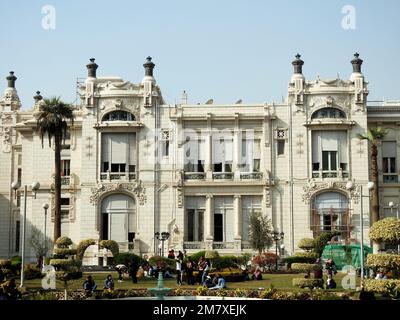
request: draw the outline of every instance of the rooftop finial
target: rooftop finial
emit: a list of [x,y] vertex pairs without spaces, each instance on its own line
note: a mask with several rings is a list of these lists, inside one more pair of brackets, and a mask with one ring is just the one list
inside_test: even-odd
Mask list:
[[36,91],[36,95],[33,97],[35,101],[35,104],[42,100],[44,98],[40,95],[40,91]]
[[361,66],[363,62],[363,60],[359,58],[359,53],[356,52],[354,55],[354,59],[351,60],[351,63],[353,67],[353,73],[361,73]]
[[301,56],[298,52],[295,56],[296,59],[292,62],[292,64],[294,67],[294,74],[302,74],[302,66],[304,65],[304,61],[300,59],[301,57]]
[[153,70],[155,66],[155,65],[152,61],[152,59],[149,55],[146,59],[145,64],[144,62],[143,66],[145,69],[145,76],[153,76]]
[[88,77],[96,78],[96,73],[98,66],[95,62],[95,58],[90,58],[90,63],[86,66],[88,70]]
[[11,88],[15,88],[15,83],[17,79],[18,78],[14,75],[14,71],[10,71],[8,76],[6,78],[8,82],[8,87]]

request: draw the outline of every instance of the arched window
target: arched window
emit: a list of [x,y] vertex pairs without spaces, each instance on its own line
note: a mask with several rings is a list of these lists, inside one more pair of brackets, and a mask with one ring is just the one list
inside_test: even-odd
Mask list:
[[103,121],[135,121],[135,117],[132,113],[125,111],[117,110],[119,111],[114,111],[110,112],[103,116],[102,122]]
[[338,119],[346,119],[346,114],[342,111],[336,108],[327,107],[329,108],[324,108],[316,111],[312,114],[311,119],[321,119],[325,118]]
[[102,239],[107,239],[119,242],[133,242],[134,237],[136,230],[136,221],[135,200],[130,196],[123,194],[113,194],[105,197],[101,204],[102,226],[101,231]]

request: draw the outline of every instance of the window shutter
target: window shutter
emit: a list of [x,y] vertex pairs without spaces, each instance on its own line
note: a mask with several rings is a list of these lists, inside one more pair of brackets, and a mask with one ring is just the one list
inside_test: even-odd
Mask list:
[[136,134],[134,133],[132,134],[128,134],[129,136],[129,164],[131,165],[135,165],[136,163]]
[[111,137],[111,153],[112,163],[127,163],[127,152],[128,138],[127,134],[112,134]]
[[342,131],[338,133],[339,141],[339,159],[340,163],[348,163],[347,150],[347,133],[346,131]]
[[322,151],[338,151],[338,132],[322,132]]
[[203,161],[205,161],[206,157],[206,147],[205,140],[198,140],[198,160]]
[[102,137],[102,162],[110,162],[110,155],[109,151],[110,145],[110,141],[111,137],[110,134],[104,134],[103,132]]
[[385,141],[383,142],[382,143],[382,157],[387,158],[396,158],[396,142],[394,141]]
[[233,161],[233,139],[231,138],[229,138],[224,141],[224,145],[225,161]]
[[254,154],[253,158],[256,159],[261,159],[261,154],[260,141],[258,138],[257,140],[253,140],[254,148]]

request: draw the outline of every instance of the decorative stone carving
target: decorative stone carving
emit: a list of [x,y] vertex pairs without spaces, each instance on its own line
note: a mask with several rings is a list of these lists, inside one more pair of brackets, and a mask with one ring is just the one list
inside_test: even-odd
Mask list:
[[91,189],[91,195],[89,199],[90,203],[96,205],[101,197],[106,193],[120,191],[126,192],[132,194],[138,201],[139,205],[144,205],[147,199],[146,194],[146,188],[142,187],[141,180],[138,184],[130,183],[99,183],[96,187]]
[[302,196],[303,202],[308,203],[314,196],[316,194],[324,190],[329,191],[340,191],[344,192],[349,195],[350,199],[353,199],[357,204],[358,202],[359,194],[358,189],[358,185],[355,185],[350,191],[346,187],[347,182],[339,182],[331,181],[327,182],[317,183],[313,180],[310,180],[307,185],[302,188],[304,192]]
[[177,195],[177,204],[178,208],[182,208],[183,206],[184,199],[183,192],[183,187],[184,173],[183,171],[179,171],[177,174],[178,178],[176,183]]
[[11,150],[11,131],[10,127],[4,127],[0,128],[0,133],[2,144],[2,151],[5,153],[9,153]]

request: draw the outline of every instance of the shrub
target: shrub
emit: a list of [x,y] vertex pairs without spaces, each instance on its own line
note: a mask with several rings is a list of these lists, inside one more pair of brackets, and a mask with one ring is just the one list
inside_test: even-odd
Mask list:
[[237,257],[233,256],[222,256],[215,258],[213,261],[213,268],[220,270],[222,269],[229,268],[237,268],[238,266],[238,261]]
[[154,265],[161,268],[161,269],[165,269],[169,268],[173,270],[175,270],[176,265],[176,261],[173,259],[171,259],[159,256],[154,256],[149,259],[149,263],[151,266],[155,266]]
[[300,288],[309,288],[311,289],[316,288],[323,288],[324,283],[323,279],[313,279],[297,278],[293,278],[292,282],[294,287],[295,286],[296,286]]
[[199,286],[196,290],[198,296],[206,296],[209,290],[208,289],[206,286]]
[[79,260],[67,259],[51,259],[49,262],[49,264],[57,268],[62,268],[74,266],[79,266]]
[[394,288],[399,291],[400,291],[400,280],[388,279],[368,279],[364,280],[364,285],[365,291],[377,293],[382,294],[386,294]]
[[22,257],[20,256],[15,256],[11,258],[11,270],[12,268],[13,272],[17,272],[16,271],[21,269],[22,259]]
[[291,265],[291,269],[294,270],[307,273],[310,272],[312,272],[316,270],[321,270],[322,268],[322,266],[318,264],[299,263],[294,263]]
[[316,260],[315,256],[318,254],[314,253],[310,253],[310,256],[306,255],[304,255],[308,253],[302,253],[301,255],[299,254],[293,255],[295,256],[286,257],[283,261],[287,264],[287,268],[290,269],[291,269],[291,265],[294,263],[314,263]]
[[99,244],[99,245],[101,249],[104,248],[110,250],[114,258],[119,252],[119,246],[117,242],[113,240],[101,240]]
[[391,271],[392,271],[394,279],[395,278],[397,278],[400,273],[400,255],[396,254],[369,254],[367,257],[367,266],[375,270],[379,268],[383,268],[386,272]]
[[11,260],[6,259],[2,259],[1,261],[0,259],[0,268],[7,268],[11,267]]
[[33,264],[29,264],[24,266],[24,275],[25,279],[29,280],[34,279],[42,278],[44,276],[42,273],[40,268]]
[[333,237],[340,235],[340,232],[334,231],[327,231],[329,232],[324,232],[314,239],[314,250],[318,255],[319,258],[322,254],[325,246]]
[[252,261],[253,265],[257,265],[263,268],[272,269],[276,264],[278,257],[276,254],[270,252],[266,252],[255,256]]
[[60,258],[65,257],[72,255],[74,255],[78,252],[77,251],[76,249],[60,248],[55,248],[54,250],[54,254],[55,254],[60,257]]
[[113,261],[115,265],[122,264],[126,266],[128,266],[131,262],[134,258],[137,265],[141,265],[144,261],[142,258],[137,255],[130,253],[119,253],[114,257],[114,261]]
[[300,240],[298,244],[298,247],[306,251],[310,251],[310,250],[314,249],[315,245],[314,239],[310,238],[304,238]]
[[63,236],[59,238],[56,241],[56,245],[60,248],[65,248],[69,247],[73,243],[71,239],[65,236]]
[[193,261],[197,263],[198,263],[198,262],[200,258],[200,257],[204,257],[206,252],[207,251],[200,251],[198,252],[197,252],[193,254],[190,256]]
[[88,239],[80,241],[77,247],[77,258],[81,260],[83,259],[84,255],[84,254],[86,250],[89,246],[97,244],[95,243],[97,242],[93,239]]
[[214,250],[209,250],[211,251],[206,251],[204,257],[206,259],[215,259],[219,257],[219,255],[218,251]]
[[370,229],[369,234],[369,238],[373,241],[380,243],[382,242],[388,244],[400,244],[400,219],[393,218],[389,217],[391,218],[386,218],[378,221],[373,224]]

